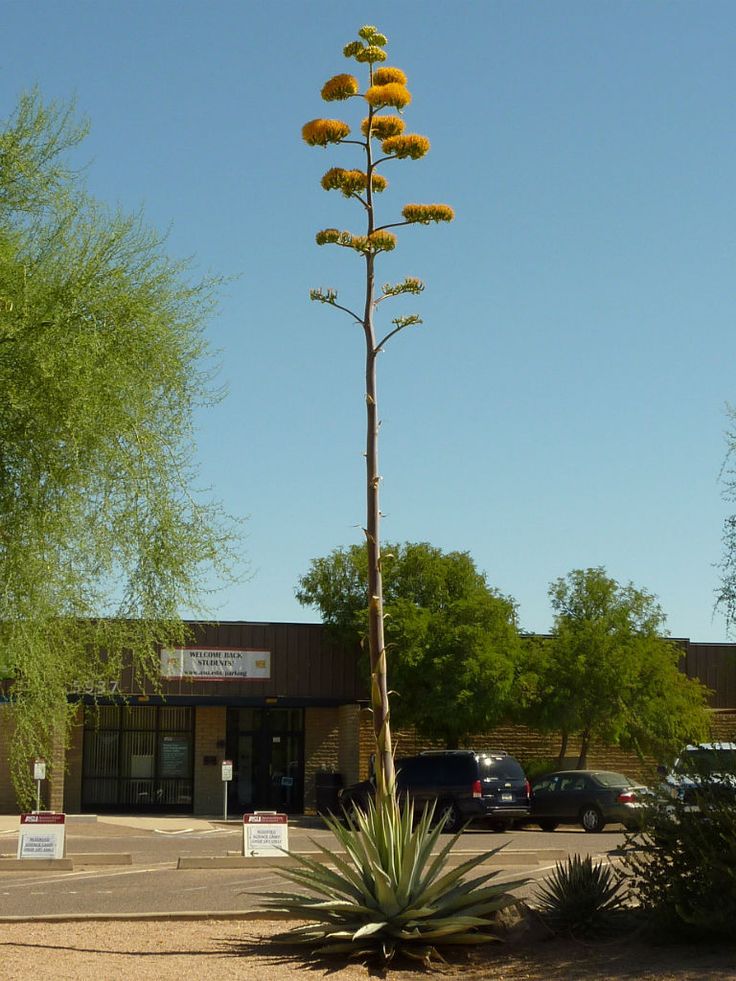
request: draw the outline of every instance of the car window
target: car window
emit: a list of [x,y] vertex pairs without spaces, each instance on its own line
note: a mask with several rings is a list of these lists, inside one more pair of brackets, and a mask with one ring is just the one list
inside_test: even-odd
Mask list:
[[515,758],[509,756],[500,758],[480,757],[478,761],[481,779],[516,780],[525,780],[524,772],[521,766]]
[[570,792],[581,791],[586,788],[586,780],[585,776],[578,774],[571,774],[561,778],[560,784],[560,792]]
[[532,789],[534,793],[543,792],[556,792],[559,788],[560,778],[556,776],[548,776],[535,781]]
[[629,778],[622,774],[614,772],[599,772],[594,775],[595,781],[603,786],[611,788],[632,786],[633,784]]
[[706,776],[713,774],[736,774],[736,751],[732,749],[714,748],[702,748],[685,752],[675,765],[676,772],[695,774]]
[[446,782],[445,775],[444,761],[442,757],[423,756],[406,759],[402,768],[399,773],[399,783],[404,786],[415,786],[438,785]]

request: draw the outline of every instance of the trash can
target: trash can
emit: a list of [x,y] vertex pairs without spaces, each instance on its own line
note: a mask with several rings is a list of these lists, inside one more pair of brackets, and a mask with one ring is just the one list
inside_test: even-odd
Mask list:
[[339,815],[340,810],[338,794],[343,785],[343,778],[341,773],[327,771],[317,771],[315,775],[315,789],[316,809],[319,814],[330,814]]

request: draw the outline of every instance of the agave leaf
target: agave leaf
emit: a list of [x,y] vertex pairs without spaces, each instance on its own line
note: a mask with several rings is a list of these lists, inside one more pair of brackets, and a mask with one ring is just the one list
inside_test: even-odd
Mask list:
[[[438,939],[448,937],[454,934],[462,936],[466,935],[470,935],[470,930],[466,928],[457,926],[450,921],[441,926],[436,927],[433,923],[428,925],[418,933],[421,940]],[[409,933],[405,934],[403,930],[397,936],[408,939],[417,934]],[[481,925],[490,926],[487,921]]]
[[354,958],[373,955],[375,952],[372,948],[360,949],[356,949],[354,943],[350,942],[344,942],[340,943],[330,943],[316,948],[316,953],[333,954],[341,954],[345,953],[349,954]]
[[[434,858],[427,870],[426,875],[422,881],[422,887],[425,888],[431,884],[439,873],[446,865],[447,858],[452,848],[460,838],[460,832],[451,837],[445,844]],[[427,860],[438,840],[442,830],[443,824],[439,823],[428,834],[425,847],[427,850]]]
[[379,932],[387,926],[387,921],[378,921],[376,922],[368,923],[360,927],[353,935],[352,939],[355,940],[365,936],[369,936]]
[[[478,856],[474,856],[448,871],[439,878],[434,879],[431,885],[426,886],[423,890],[424,898],[431,898],[449,889],[468,872],[499,851],[499,849],[493,849]],[[499,874],[497,869],[485,875],[485,881]]]
[[336,894],[350,897],[359,902],[367,897],[360,881],[356,882],[342,874],[323,864],[302,856],[298,856],[299,866],[289,869],[280,869],[276,870],[279,876],[293,882],[304,885],[319,891],[323,894]]
[[459,930],[479,926],[488,926],[490,925],[487,917],[472,915],[441,917],[434,918],[430,921],[411,921],[405,924],[404,930],[413,927],[417,927],[422,935],[427,927],[431,929],[440,928],[444,926],[451,926]]
[[313,841],[318,850],[332,861],[346,879],[355,887],[356,893],[356,898],[359,896],[366,896],[365,882],[356,868],[344,859],[316,841]]
[[362,897],[354,894],[350,891],[340,887],[336,888],[313,875],[295,870],[284,871],[279,871],[279,876],[299,886],[306,887],[319,895],[328,898],[341,898],[354,899],[354,901],[360,901]]

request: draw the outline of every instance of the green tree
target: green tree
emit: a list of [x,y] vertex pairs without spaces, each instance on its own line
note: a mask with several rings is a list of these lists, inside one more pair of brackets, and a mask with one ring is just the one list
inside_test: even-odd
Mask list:
[[561,759],[565,754],[568,736],[576,732],[582,738],[578,766],[584,768],[592,740],[648,752],[671,752],[690,740],[703,738],[708,729],[707,690],[698,682],[688,678],[677,669],[681,651],[665,635],[665,616],[654,595],[631,584],[621,586],[600,567],[573,571],[550,585],[549,593],[554,613],[553,638],[535,649],[534,671],[538,687],[533,713],[547,728],[556,728],[561,734]]
[[196,499],[191,412],[214,397],[202,328],[213,304],[216,281],[190,282],[186,265],[168,260],[161,239],[137,217],[109,211],[87,194],[80,177],[68,164],[69,154],[84,138],[86,126],[75,121],[73,108],[45,103],[34,93],[22,96],[14,114],[0,129],[0,470],[0,646],[4,673],[9,676],[15,728],[11,759],[21,802],[31,793],[28,757],[50,754],[52,742],[69,724],[68,690],[118,677],[124,653],[131,656],[138,676],[158,677],[157,651],[162,644],[182,643],[185,631],[178,611],[184,607],[199,610],[203,577],[228,568],[233,527],[217,506]]
[[401,210],[402,219],[379,224],[376,196],[385,190],[388,182],[378,168],[387,162],[425,157],[430,141],[422,135],[405,133],[404,119],[385,110],[402,111],[411,101],[405,73],[399,68],[385,66],[387,38],[369,24],[360,29],[358,39],[345,46],[343,55],[368,68],[367,86],[362,90],[357,77],[343,73],[330,77],[320,92],[326,102],[355,100],[367,114],[360,122],[360,135],[351,135],[351,127],[342,120],[319,118],[304,124],[302,137],[309,146],[348,145],[357,147],[361,160],[361,169],[330,168],[320,180],[324,191],[337,191],[358,205],[366,223],[359,234],[330,227],[316,233],[317,245],[331,244],[355,252],[364,262],[362,298],[357,312],[339,302],[335,289],[313,289],[311,299],[341,310],[361,330],[364,341],[366,425],[366,521],[364,529],[368,566],[368,644],[371,672],[371,698],[377,753],[377,799],[394,795],[394,778],[384,621],[380,526],[378,443],[379,424],[377,384],[377,358],[388,342],[407,327],[422,322],[416,314],[396,316],[382,337],[375,327],[378,304],[404,294],[418,294],[425,288],[419,279],[409,276],[399,283],[376,287],[376,262],[380,254],[394,250],[398,239],[390,229],[400,226],[453,220],[454,212],[445,204],[408,204]]
[[[400,725],[413,725],[422,736],[443,739],[449,748],[455,748],[466,737],[495,725],[507,711],[519,648],[514,602],[492,589],[467,552],[445,552],[426,543],[385,544],[382,561],[386,639],[392,660],[393,720]],[[318,607],[325,622],[350,641],[365,638],[367,631],[368,560],[364,547],[334,549],[328,556],[313,560],[309,571],[300,579],[297,596],[301,603]]]

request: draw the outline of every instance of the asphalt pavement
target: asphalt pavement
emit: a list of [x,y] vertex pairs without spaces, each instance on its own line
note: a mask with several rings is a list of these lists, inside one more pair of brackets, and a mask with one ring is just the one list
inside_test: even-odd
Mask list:
[[[33,870],[33,860],[24,861],[22,869],[3,869],[3,859],[15,859],[19,821],[18,816],[0,816],[0,918],[56,918],[86,916],[114,916],[256,915],[264,893],[290,888],[271,868],[202,869],[177,868],[180,858],[209,858],[243,853],[242,821],[227,822],[182,816],[129,816],[67,817],[66,852],[73,861],[73,870]],[[597,855],[605,860],[622,845],[623,834],[615,829],[592,835],[576,829],[546,833],[531,827],[502,834],[474,828],[463,833],[456,849],[484,851],[504,845],[508,860],[505,864],[503,853],[495,860],[496,881],[507,882],[529,877],[530,882],[516,892],[521,896],[532,895],[537,881],[545,876],[565,854]],[[336,841],[318,818],[296,818],[289,821],[289,848],[293,851],[312,851],[316,842],[334,850]],[[116,856],[120,864],[103,864],[106,856]]]

